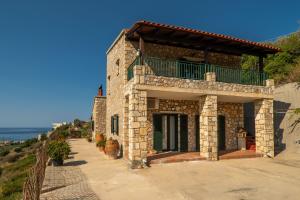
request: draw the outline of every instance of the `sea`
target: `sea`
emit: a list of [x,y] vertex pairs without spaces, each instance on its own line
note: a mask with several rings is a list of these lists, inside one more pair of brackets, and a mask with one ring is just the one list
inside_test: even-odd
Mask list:
[[22,141],[33,138],[36,138],[39,134],[46,133],[52,129],[50,128],[0,128],[0,141]]

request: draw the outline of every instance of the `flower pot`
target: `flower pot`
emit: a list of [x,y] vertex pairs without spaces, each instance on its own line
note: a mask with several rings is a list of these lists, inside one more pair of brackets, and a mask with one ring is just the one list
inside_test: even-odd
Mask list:
[[95,142],[103,141],[105,139],[103,134],[96,134],[95,140],[97,141]]
[[54,166],[62,166],[64,161],[62,160],[64,159],[61,159],[57,160],[52,160],[53,167]]
[[105,151],[106,153],[110,158],[117,159],[118,155],[119,148],[119,144],[117,140],[113,140],[111,137],[110,139],[106,141]]

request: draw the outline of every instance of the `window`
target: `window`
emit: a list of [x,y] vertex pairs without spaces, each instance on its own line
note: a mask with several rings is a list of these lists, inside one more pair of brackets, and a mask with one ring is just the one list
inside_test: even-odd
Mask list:
[[118,76],[119,75],[119,71],[120,59],[117,59],[116,62],[116,75]]
[[111,133],[114,134],[118,135],[119,129],[119,116],[117,115],[113,115],[115,116],[111,116]]

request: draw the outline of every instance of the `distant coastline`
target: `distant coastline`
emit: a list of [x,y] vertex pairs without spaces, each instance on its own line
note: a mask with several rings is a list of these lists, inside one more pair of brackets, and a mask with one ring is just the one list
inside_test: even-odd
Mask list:
[[52,129],[50,128],[44,127],[46,128],[0,128],[0,141],[22,141],[33,138],[37,137],[39,134],[46,133]]

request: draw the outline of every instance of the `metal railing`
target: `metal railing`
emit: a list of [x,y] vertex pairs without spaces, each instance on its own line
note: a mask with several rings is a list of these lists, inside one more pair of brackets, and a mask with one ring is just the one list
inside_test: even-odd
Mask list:
[[[233,83],[248,85],[265,85],[265,81],[268,77],[266,73],[253,70],[246,70],[238,68],[232,68],[214,65],[205,64],[201,64],[193,62],[182,61],[176,60],[164,59],[152,57],[145,57],[143,62],[146,67],[145,70],[145,75],[154,75],[159,76],[180,78],[184,79],[201,80],[205,80],[205,73],[210,72],[215,72],[216,76],[216,81],[220,82]],[[133,71],[133,67],[141,63],[139,57],[134,60],[134,61],[128,68],[128,80],[134,77]]]

